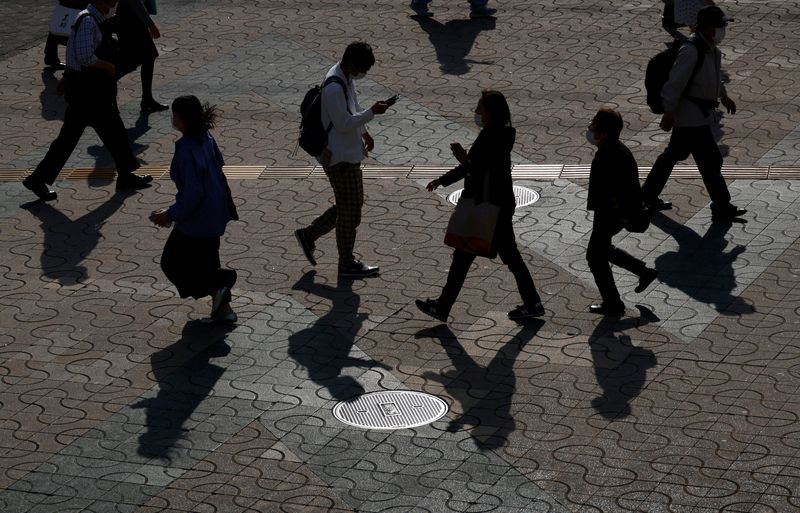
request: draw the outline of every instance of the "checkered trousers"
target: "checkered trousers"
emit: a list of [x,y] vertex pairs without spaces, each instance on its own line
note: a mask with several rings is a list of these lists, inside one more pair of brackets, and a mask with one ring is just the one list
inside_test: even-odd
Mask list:
[[349,265],[355,262],[353,251],[357,228],[361,220],[362,205],[364,201],[363,182],[361,165],[343,162],[330,167],[323,167],[334,191],[335,204],[327,210],[310,225],[304,232],[311,243],[335,228],[338,253],[340,266]]

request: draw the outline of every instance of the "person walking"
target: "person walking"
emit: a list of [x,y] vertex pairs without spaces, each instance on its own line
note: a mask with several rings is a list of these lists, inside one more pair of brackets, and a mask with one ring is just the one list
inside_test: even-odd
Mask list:
[[182,135],[175,145],[175,152],[170,168],[170,176],[177,188],[176,200],[172,206],[152,213],[150,220],[160,227],[175,225],[164,247],[161,259],[161,269],[176,287],[181,298],[190,297],[197,299],[211,295],[212,301],[211,313],[205,322],[235,323],[238,319],[231,307],[231,290],[237,279],[237,271],[221,268],[219,253],[220,241],[228,222],[238,218],[223,171],[224,160],[215,140],[209,131],[214,126],[217,115],[215,107],[203,104],[194,96],[181,96],[172,103],[173,125]]
[[645,290],[658,276],[657,270],[647,267],[645,263],[612,244],[612,238],[623,229],[626,219],[642,212],[642,194],[640,189],[637,164],[631,152],[619,139],[624,124],[621,115],[612,109],[602,108],[594,117],[587,132],[587,140],[598,148],[591,165],[588,192],[587,209],[594,212],[593,224],[586,254],[586,259],[602,298],[602,303],[589,306],[590,312],[605,315],[622,315],[626,307],[621,300],[609,262],[625,269],[639,277],[639,283],[635,289],[637,293]]
[[[48,32],[48,36],[46,40],[44,51],[44,61],[46,66],[53,70],[61,70],[66,68],[66,64],[62,62],[58,54],[58,46],[67,46],[68,37],[64,35],[58,35]],[[59,5],[72,9],[81,10],[85,9],[89,3],[89,0],[58,0]]]
[[[492,244],[503,262],[513,274],[523,303],[508,313],[509,318],[517,321],[544,315],[544,309],[530,273],[517,247],[512,222],[516,205],[511,174],[511,153],[514,145],[516,132],[512,126],[509,106],[502,92],[487,90],[483,92],[475,110],[475,122],[482,129],[468,152],[458,143],[452,143],[451,150],[459,163],[457,167],[427,184],[427,190],[432,191],[441,186],[447,186],[464,179],[463,196],[478,198],[500,207]],[[416,300],[416,306],[423,312],[438,320],[446,322],[476,255],[455,248],[446,283],[438,299]]]
[[124,75],[133,71],[141,65],[140,71],[142,94],[140,106],[141,112],[145,114],[167,110],[169,106],[156,101],[153,96],[152,87],[155,61],[159,55],[153,39],[161,38],[160,31],[148,12],[142,0],[119,0],[119,5],[117,13],[117,26],[120,48],[120,59],[122,63],[123,69],[120,75]]
[[75,148],[87,126],[92,126],[115,160],[117,175],[116,190],[144,188],[153,180],[151,176],[139,176],[132,174],[140,165],[133,152],[117,106],[117,78],[118,49],[106,20],[112,16],[118,0],[92,0],[87,8],[77,17],[67,44],[65,80],[65,97],[67,104],[60,133],[32,174],[23,181],[23,185],[44,201],[57,199],[57,193],[49,188],[63,168]]
[[318,159],[333,188],[335,204],[306,227],[295,231],[295,236],[305,256],[312,265],[316,265],[315,252],[315,241],[335,228],[339,260],[338,265],[339,277],[365,277],[377,274],[380,267],[368,265],[355,259],[353,251],[364,199],[361,162],[374,147],[374,141],[366,129],[366,125],[376,115],[385,113],[391,103],[377,101],[370,109],[362,110],[358,101],[355,81],[362,79],[375,63],[374,55],[370,46],[363,42],[354,42],[347,47],[340,62],[333,66],[326,75],[326,84],[321,90],[321,109],[322,125],[330,128],[328,135],[328,145]]
[[[497,9],[487,7],[488,0],[469,0],[470,8],[470,18],[474,19],[485,18],[493,16],[497,13]],[[425,17],[433,17],[434,15],[432,11],[428,8],[431,0],[411,0],[410,7],[415,13],[415,15]]]
[[664,105],[664,112],[660,124],[662,130],[673,132],[666,150],[658,157],[644,183],[643,190],[645,203],[654,211],[671,209],[672,205],[659,197],[676,163],[693,156],[711,199],[712,220],[716,222],[729,222],[746,213],[745,209],[732,205],[729,190],[721,172],[723,159],[712,132],[715,111],[720,101],[730,114],[736,114],[736,104],[728,95],[722,80],[721,53],[718,47],[725,35],[727,23],[733,19],[726,16],[720,8],[712,5],[700,9],[697,18],[697,29],[687,42],[682,45],[661,94]]

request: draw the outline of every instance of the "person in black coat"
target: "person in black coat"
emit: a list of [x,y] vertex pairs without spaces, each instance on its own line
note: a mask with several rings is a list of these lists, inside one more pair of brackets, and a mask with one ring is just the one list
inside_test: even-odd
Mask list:
[[[510,319],[519,320],[544,315],[544,309],[530,273],[517,247],[512,222],[516,203],[512,185],[511,164],[511,153],[515,140],[515,129],[511,126],[510,111],[505,97],[498,91],[484,91],[475,111],[475,121],[482,129],[468,153],[459,143],[452,144],[451,149],[460,165],[427,185],[429,191],[452,184],[464,178],[464,189],[462,193],[465,197],[475,197],[477,202],[485,200],[500,207],[499,214],[492,245],[515,278],[523,303],[508,314]],[[456,249],[446,283],[438,299],[417,300],[416,304],[421,311],[441,321],[446,321],[476,255]]]
[[593,226],[586,254],[587,261],[601,295],[603,303],[590,306],[590,312],[606,315],[623,315],[625,307],[620,298],[609,262],[617,265],[638,276],[640,281],[634,291],[641,292],[657,278],[657,270],[646,267],[645,263],[612,244],[612,238],[624,228],[626,220],[642,213],[643,199],[639,181],[637,164],[631,152],[619,139],[623,124],[621,115],[612,109],[602,108],[594,117],[587,132],[587,140],[598,148],[591,166],[588,192],[587,209],[594,212]]
[[160,31],[150,15],[142,0],[119,0],[117,14],[116,27],[119,39],[122,67],[120,75],[128,74],[141,65],[141,74],[142,96],[140,106],[142,113],[147,114],[167,110],[169,105],[160,103],[154,99],[152,88],[155,61],[159,55],[153,39],[161,38]]

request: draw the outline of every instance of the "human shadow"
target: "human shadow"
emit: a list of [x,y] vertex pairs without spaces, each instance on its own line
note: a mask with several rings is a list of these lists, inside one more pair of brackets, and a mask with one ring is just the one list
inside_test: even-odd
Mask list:
[[[108,149],[103,145],[93,145],[87,148],[88,153],[95,158],[94,168],[88,177],[91,180],[96,180],[102,182],[110,182],[109,173],[108,169],[114,167],[115,163]],[[149,122],[149,113],[140,113],[134,125],[126,129],[127,135],[133,151],[134,155],[138,156],[146,151],[149,145],[135,142],[152,128]]]
[[432,18],[417,16],[412,16],[426,33],[435,50],[442,72],[449,75],[463,75],[470,71],[470,64],[492,64],[492,62],[476,61],[467,58],[479,34],[483,31],[494,30],[496,25],[496,18],[489,18],[458,20],[450,20],[443,24]]
[[603,391],[603,395],[593,399],[591,404],[600,415],[609,420],[618,420],[627,417],[632,412],[631,403],[642,391],[646,383],[647,371],[656,366],[657,362],[654,352],[649,349],[634,346],[629,335],[616,333],[647,324],[658,319],[651,311],[642,306],[636,306],[642,313],[641,317],[621,319],[613,317],[603,317],[593,331],[589,338],[589,343],[596,379]]
[[306,370],[309,379],[316,384],[326,388],[333,400],[340,401],[351,399],[366,392],[363,386],[355,377],[342,373],[347,367],[365,368],[379,367],[388,371],[389,367],[375,360],[358,358],[350,356],[355,339],[368,315],[359,312],[360,296],[352,290],[353,279],[341,278],[337,287],[318,283],[314,283],[315,271],[305,273],[291,288],[308,292],[332,302],[331,310],[308,327],[289,336],[288,354]]
[[40,266],[45,277],[57,281],[64,286],[72,285],[83,282],[88,276],[88,271],[83,264],[103,237],[101,230],[105,222],[123,206],[125,198],[131,195],[132,191],[118,191],[97,208],[74,220],[70,218],[50,203],[38,201],[30,202],[20,206],[35,216],[39,221],[44,233],[43,249],[40,258]]
[[189,432],[183,426],[203,400],[207,398],[226,369],[211,362],[211,358],[222,358],[230,353],[231,348],[225,341],[228,332],[236,328],[232,325],[205,324],[193,319],[184,326],[180,339],[171,345],[152,354],[150,360],[153,375],[158,384],[157,396],[144,399],[132,405],[133,409],[145,408],[147,430],[139,436],[138,454],[147,457],[161,457],[169,459],[170,450]]
[[501,347],[487,366],[482,366],[469,355],[449,327],[445,324],[421,330],[415,334],[415,338],[436,338],[445,350],[452,363],[454,368],[442,374],[428,371],[423,374],[423,378],[441,383],[450,395],[461,404],[462,414],[450,421],[446,431],[455,432],[469,425],[479,429],[472,429],[471,434],[481,451],[488,451],[503,446],[516,427],[516,422],[511,410],[516,384],[514,369],[515,362],[526,344],[535,337],[540,328],[544,325],[544,321],[538,319],[526,324]]
[[41,117],[45,120],[51,121],[56,120],[63,120],[66,107],[66,103],[63,96],[57,93],[59,80],[53,69],[46,69],[41,72],[42,83],[44,87],[40,93]]
[[670,251],[662,254],[655,259],[655,266],[659,273],[659,280],[670,287],[680,290],[697,301],[711,305],[722,315],[731,315],[753,313],[754,309],[742,299],[732,293],[737,285],[732,263],[746,250],[745,246],[737,245],[725,253],[725,249],[729,244],[725,237],[732,223],[711,223],[703,237],[690,228],[660,213],[652,215],[651,223],[663,231],[673,236],[679,246],[677,251]]

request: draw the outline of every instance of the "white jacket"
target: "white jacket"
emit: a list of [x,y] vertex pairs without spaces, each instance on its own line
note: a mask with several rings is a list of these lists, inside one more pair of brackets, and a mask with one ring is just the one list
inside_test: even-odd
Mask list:
[[361,162],[366,156],[362,135],[366,130],[365,125],[374,118],[374,114],[371,109],[361,110],[357,97],[357,93],[352,80],[346,77],[338,62],[329,71],[325,77],[338,76],[347,86],[347,104],[341,85],[336,83],[332,83],[323,88],[321,98],[321,111],[322,125],[326,128],[333,122],[333,127],[328,134],[328,144],[327,149],[330,153],[329,159],[326,151],[318,160],[324,166],[329,167],[342,162],[357,164]]

